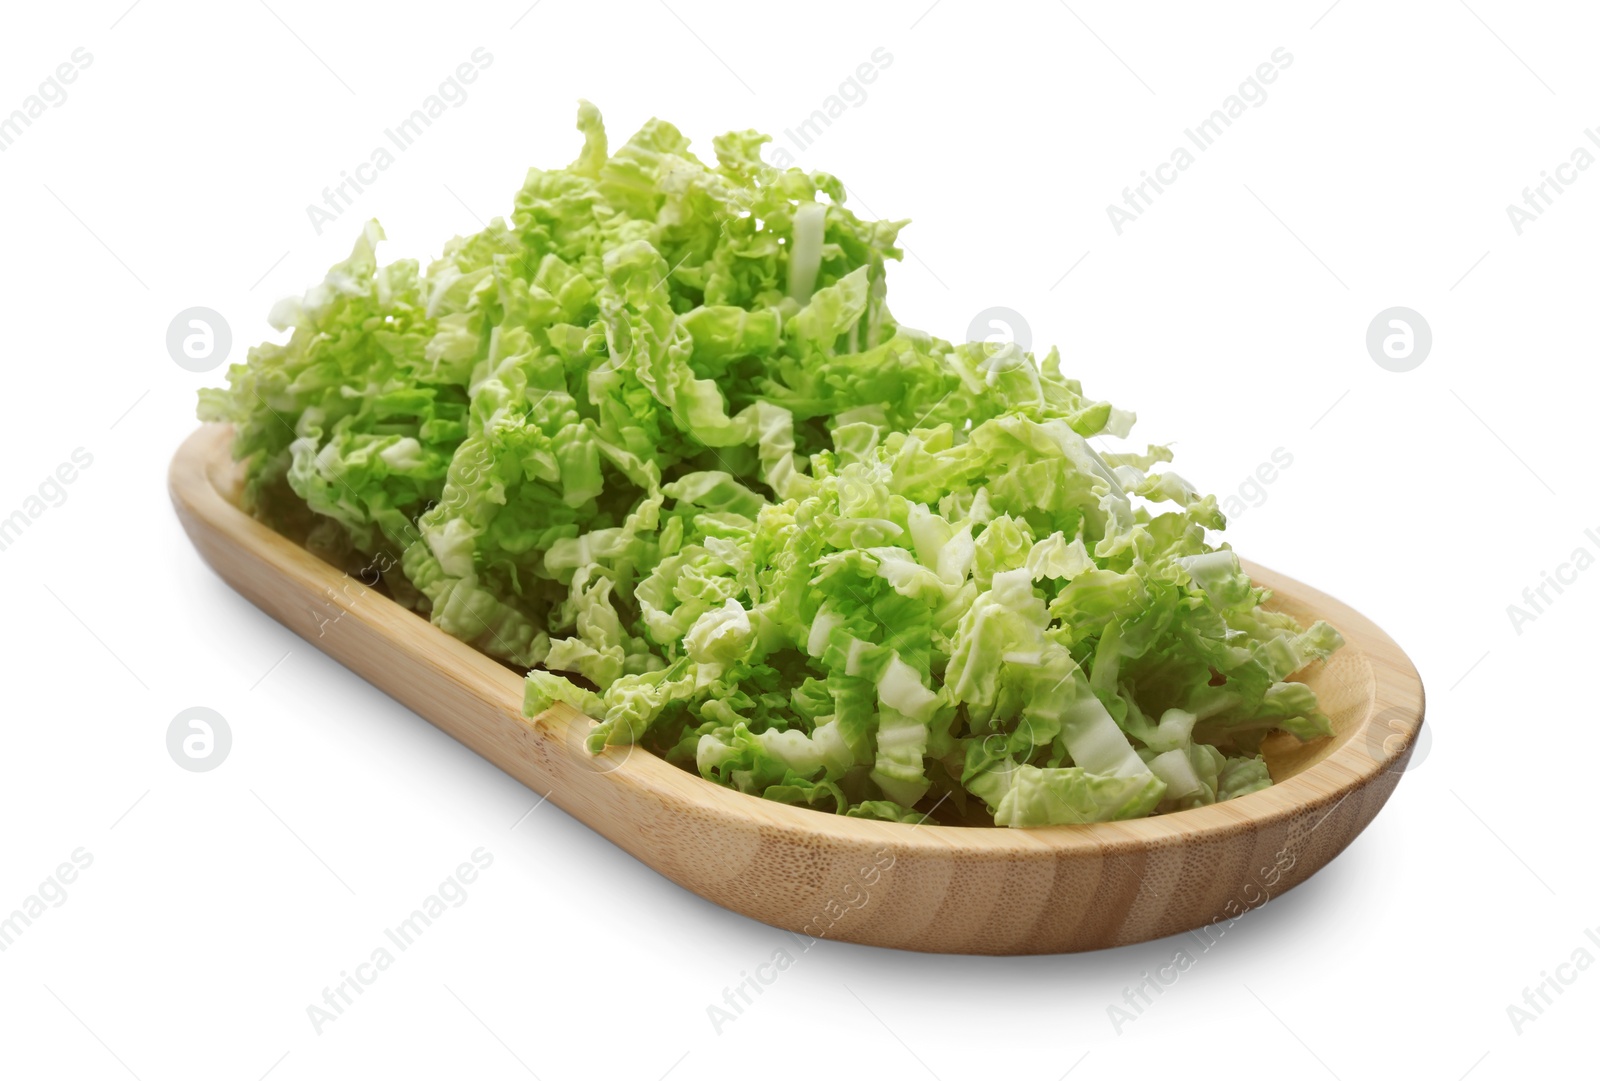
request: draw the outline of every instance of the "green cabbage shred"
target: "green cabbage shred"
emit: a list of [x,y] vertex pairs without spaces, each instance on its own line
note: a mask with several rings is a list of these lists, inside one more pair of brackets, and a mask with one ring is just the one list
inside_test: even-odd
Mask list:
[[1333,731],[1311,690],[1289,678],[1342,643],[1324,622],[1305,628],[1269,609],[1231,550],[1206,539],[1226,525],[1217,503],[1165,468],[1167,448],[1117,454],[1091,446],[1092,436],[1126,436],[1133,415],[1086,397],[1053,350],[1039,360],[1010,344],[954,343],[899,325],[886,307],[886,269],[904,222],[861,220],[833,175],[764,165],[761,134],[735,131],[714,139],[715,165],[703,163],[674,126],[654,119],[612,154],[597,109],[581,105],[582,152],[568,169],[530,171],[509,218],[447,245],[438,261],[378,264],[376,221],[321,284],[272,312],[288,342],[259,345],[228,372],[229,388],[201,391],[200,418],[234,425],[246,509],[337,565],[371,574],[396,600],[526,675],[527,714],[564,702],[595,719],[588,747],[636,743],[718,784],[793,805],[877,820],[1032,826],[1127,819],[1230,799],[1271,785],[1259,744],[1274,729],[1311,741]]

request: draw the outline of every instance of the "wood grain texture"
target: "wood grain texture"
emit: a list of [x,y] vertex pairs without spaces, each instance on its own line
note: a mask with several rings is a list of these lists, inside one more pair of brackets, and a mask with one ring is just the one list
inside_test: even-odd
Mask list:
[[1404,771],[1423,720],[1424,692],[1416,670],[1395,643],[1365,617],[1330,597],[1260,567],[1246,569],[1276,594],[1272,605],[1306,622],[1323,617],[1340,629],[1349,644],[1328,663],[1303,673],[1335,725],[1335,736],[1307,745],[1279,733],[1264,748],[1275,786],[1220,805],[1124,823],[1018,829],[917,826],[852,819],[766,801],[706,782],[642,750],[615,747],[596,757],[582,748],[591,720],[560,704],[532,720],[521,716],[522,681],[515,673],[329,565],[239,510],[230,428],[208,425],[189,437],[173,459],[168,483],[177,513],[200,554],[232,587],[296,633],[666,877],[721,906],[802,935],[922,951],[992,954],[1052,953],[1096,949],[1158,938],[1236,916],[1305,880],[1345,848],[1383,806]]

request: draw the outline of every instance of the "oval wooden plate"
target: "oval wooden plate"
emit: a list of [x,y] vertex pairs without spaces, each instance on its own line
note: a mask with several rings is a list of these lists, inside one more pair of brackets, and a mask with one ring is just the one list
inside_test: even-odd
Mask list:
[[1399,781],[1423,720],[1423,688],[1414,667],[1391,639],[1358,612],[1310,588],[1257,566],[1247,570],[1276,594],[1272,604],[1305,623],[1324,617],[1341,631],[1349,644],[1329,662],[1300,675],[1316,690],[1337,733],[1305,746],[1280,732],[1264,747],[1274,787],[1223,804],[1130,822],[1028,829],[917,826],[852,819],[770,802],[712,784],[643,750],[615,747],[596,757],[582,747],[592,721],[564,705],[525,719],[521,677],[253,519],[235,505],[240,474],[230,455],[231,428],[207,425],[188,438],[172,461],[168,482],[177,513],[200,554],[232,587],[296,633],[666,877],[721,906],[802,935],[920,951],[993,954],[1049,953],[1097,949],[1149,940],[1235,917],[1300,883],[1332,859],[1373,819]]

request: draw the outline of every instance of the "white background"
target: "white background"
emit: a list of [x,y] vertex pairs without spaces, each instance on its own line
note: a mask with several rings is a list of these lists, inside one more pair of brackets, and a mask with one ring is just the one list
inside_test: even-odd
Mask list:
[[[468,4],[100,1],[9,6],[0,35],[0,116],[81,46],[94,57],[68,92],[1,154],[4,410],[0,518],[16,509],[79,446],[94,462],[0,559],[7,608],[0,788],[0,915],[20,903],[80,846],[94,863],[0,958],[0,1072],[20,1077],[271,1078],[382,1076],[697,1078],[1231,1076],[1509,1078],[1591,1069],[1600,972],[1588,970],[1519,1034],[1506,1011],[1600,926],[1593,832],[1594,632],[1600,569],[1588,570],[1519,634],[1506,609],[1600,530],[1593,466],[1598,168],[1584,174],[1518,236],[1505,211],[1600,125],[1593,10],[1504,0],[1238,4],[1227,15],[1191,5],[907,0],[776,5],[548,0]],[[1205,489],[1232,494],[1280,447],[1294,459],[1227,533],[1244,554],[1344,598],[1393,633],[1425,675],[1433,744],[1374,825],[1314,880],[1242,920],[1134,1022],[1115,1027],[1106,1008],[1191,941],[1183,937],[1088,955],[1005,959],[927,956],[819,942],[719,1034],[706,1007],[793,939],[681,891],[545,803],[459,746],[236,597],[197,559],[166,502],[165,464],[194,423],[194,391],[223,377],[180,370],[163,341],[177,311],[204,304],[231,322],[235,357],[266,336],[269,304],[320,279],[371,215],[388,229],[387,257],[424,257],[508,207],[528,165],[562,166],[577,153],[576,98],[600,104],[616,146],[651,114],[674,121],[704,150],[721,130],[793,128],[881,45],[893,63],[799,160],[844,177],[861,212],[914,219],[889,297],[901,320],[956,339],[983,308],[1013,307],[1093,393],[1140,411],[1139,437],[1175,444],[1178,470]],[[305,1010],[480,845],[494,857],[467,897],[319,1036]],[[479,45],[494,61],[454,108],[320,236],[304,212]],[[1279,46],[1294,56],[1269,92],[1119,237],[1105,212]],[[1392,305],[1415,307],[1433,326],[1434,350],[1417,370],[1397,375],[1367,356],[1366,325]],[[180,771],[164,746],[169,720],[197,704],[227,717],[235,745],[215,773]]]

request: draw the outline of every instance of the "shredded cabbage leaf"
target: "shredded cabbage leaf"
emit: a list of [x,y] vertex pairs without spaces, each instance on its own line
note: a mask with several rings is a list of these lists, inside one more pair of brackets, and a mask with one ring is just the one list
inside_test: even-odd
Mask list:
[[562,701],[594,719],[588,747],[636,743],[717,784],[796,806],[887,821],[1030,827],[1126,819],[1233,799],[1272,784],[1259,745],[1275,729],[1309,741],[1332,733],[1311,689],[1291,677],[1342,644],[1326,623],[1305,628],[1269,608],[1232,551],[1207,539],[1226,525],[1217,503],[1169,470],[1166,447],[1113,453],[1090,440],[1127,437],[1134,415],[1087,396],[1053,350],[1039,359],[1011,344],[953,343],[898,324],[886,305],[886,270],[905,222],[859,219],[835,176],[764,165],[757,132],[723,134],[706,164],[674,126],[654,119],[612,154],[597,109],[581,105],[582,152],[567,169],[530,171],[509,217],[449,243],[438,261],[378,263],[381,228],[372,221],[323,283],[271,313],[288,342],[260,344],[200,399],[200,417],[234,425],[246,509],[334,563],[359,572],[444,630],[524,672],[529,716]]

